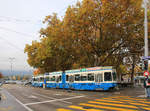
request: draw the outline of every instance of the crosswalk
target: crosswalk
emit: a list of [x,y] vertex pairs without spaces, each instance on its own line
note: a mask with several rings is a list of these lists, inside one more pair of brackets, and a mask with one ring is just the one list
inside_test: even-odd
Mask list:
[[99,98],[85,102],[86,103],[80,103],[76,105],[71,105],[66,108],[58,108],[57,111],[150,111],[150,99],[136,97],[126,96],[112,96],[114,97]]

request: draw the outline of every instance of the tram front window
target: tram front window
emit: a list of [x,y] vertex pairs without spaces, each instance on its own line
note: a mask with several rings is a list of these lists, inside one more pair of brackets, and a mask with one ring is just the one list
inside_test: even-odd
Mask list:
[[111,72],[105,72],[104,75],[104,81],[112,81],[112,79]]

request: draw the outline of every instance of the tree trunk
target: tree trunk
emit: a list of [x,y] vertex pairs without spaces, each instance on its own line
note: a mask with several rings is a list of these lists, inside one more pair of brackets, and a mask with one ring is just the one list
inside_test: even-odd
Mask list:
[[134,81],[134,74],[135,62],[135,55],[132,55],[133,62],[132,65],[131,78],[131,83],[135,82]]

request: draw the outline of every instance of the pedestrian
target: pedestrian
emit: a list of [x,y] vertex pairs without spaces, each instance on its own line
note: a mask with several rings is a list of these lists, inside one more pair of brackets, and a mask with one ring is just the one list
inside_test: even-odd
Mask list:
[[144,80],[144,84],[145,92],[147,98],[150,98],[150,78],[147,74]]

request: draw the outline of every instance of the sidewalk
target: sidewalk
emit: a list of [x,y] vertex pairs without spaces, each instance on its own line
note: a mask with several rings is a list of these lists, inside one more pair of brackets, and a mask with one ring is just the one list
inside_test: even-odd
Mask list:
[[145,89],[143,87],[139,86],[136,86],[132,87],[121,88],[117,91],[113,93],[115,94],[120,95],[123,95],[135,97],[145,98]]

